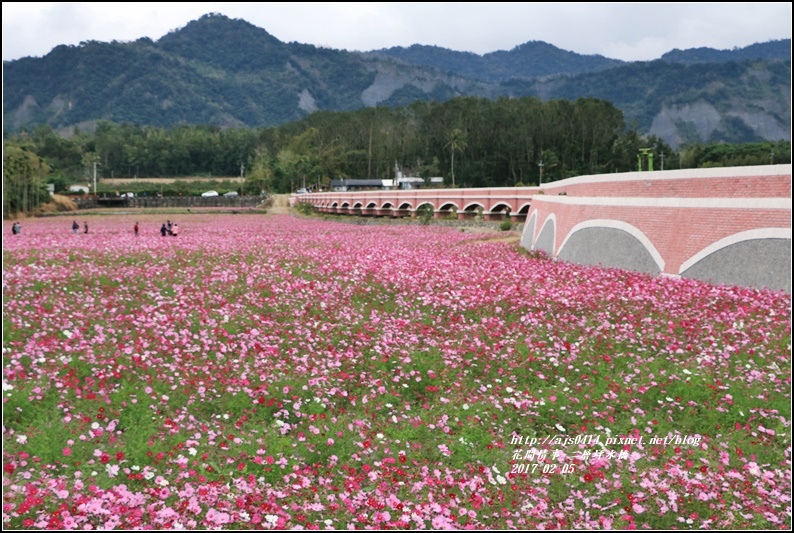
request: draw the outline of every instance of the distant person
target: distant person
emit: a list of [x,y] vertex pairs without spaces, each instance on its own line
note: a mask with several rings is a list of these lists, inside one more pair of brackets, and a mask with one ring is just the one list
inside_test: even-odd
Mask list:
[[174,223],[172,229],[172,234],[173,236],[177,236],[178,234],[178,224]]
[[74,222],[73,220],[72,228],[74,234],[78,233],[79,229],[79,225],[76,220]]
[[160,231],[162,237],[165,237],[167,234],[167,228],[165,223],[163,224],[162,225]]
[[87,234],[89,233],[89,229],[88,226],[87,221],[84,221],[84,233]]
[[167,228],[168,235],[172,235],[172,230],[173,226],[170,220],[167,220],[166,228]]
[[12,226],[12,234],[17,235],[21,233],[21,225],[17,220]]
[[134,226],[134,235],[137,237],[139,234],[139,225],[137,221]]

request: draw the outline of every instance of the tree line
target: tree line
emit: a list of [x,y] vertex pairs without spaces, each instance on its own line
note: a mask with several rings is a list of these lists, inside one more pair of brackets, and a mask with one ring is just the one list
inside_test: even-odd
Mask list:
[[103,121],[90,133],[76,130],[64,137],[45,124],[12,136],[4,135],[4,214],[31,211],[46,198],[44,184],[54,184],[57,193],[76,183],[90,183],[95,167],[98,178],[220,177],[245,176],[242,194],[257,194],[263,191],[283,193],[302,187],[326,188],[333,178],[394,178],[396,165],[406,175],[426,177],[443,176],[446,186],[493,187],[537,184],[579,175],[634,171],[648,162],[637,159],[641,148],[653,154],[655,169],[667,169],[790,163],[790,143],[786,141],[731,145],[690,145],[675,151],[658,137],[644,137],[626,127],[622,112],[607,101],[589,98],[545,101],[532,97],[492,100],[462,96],[442,103],[417,102],[402,108],[379,107],[347,112],[316,112],[302,120],[271,128],[253,129],[224,129],[214,126],[180,126],[169,129]]

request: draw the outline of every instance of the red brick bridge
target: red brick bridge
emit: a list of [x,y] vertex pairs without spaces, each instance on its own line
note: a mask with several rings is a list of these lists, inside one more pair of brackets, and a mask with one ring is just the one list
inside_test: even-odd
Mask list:
[[487,220],[503,220],[507,210],[516,221],[525,219],[530,207],[532,195],[540,190],[536,187],[515,187],[509,188],[434,189],[390,190],[314,193],[305,195],[293,196],[293,200],[310,202],[316,210],[325,213],[367,216],[382,216],[397,217],[416,216],[425,208],[430,209],[434,218],[444,218],[453,217],[461,220],[475,218],[478,214]]
[[508,216],[517,221],[525,221],[521,244],[524,248],[543,251],[557,259],[577,263],[629,269],[659,275],[707,280],[716,283],[791,291],[791,164],[762,166],[699,169],[582,176],[545,184],[539,187],[473,189],[431,189],[318,193],[292,197],[297,201],[310,202],[318,211],[348,215],[400,217],[415,216],[423,209],[431,209],[435,218],[454,217],[465,220],[479,215],[488,220],[499,220]]

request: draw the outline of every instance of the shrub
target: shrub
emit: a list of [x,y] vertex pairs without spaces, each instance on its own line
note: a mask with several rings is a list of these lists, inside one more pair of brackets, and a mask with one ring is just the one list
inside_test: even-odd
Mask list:
[[512,230],[513,224],[512,226],[512,222],[508,219],[505,220],[500,223],[499,227],[500,231],[508,231]]
[[432,207],[428,204],[422,204],[417,210],[417,215],[420,220],[421,224],[425,225],[429,224],[429,223],[433,216],[433,211]]
[[305,216],[311,215],[313,212],[313,206],[308,202],[301,202],[299,201],[296,206],[296,210],[301,214]]
[[76,204],[70,197],[55,194],[50,196],[49,202],[45,203],[40,206],[35,214],[45,214],[59,212],[75,211],[78,209]]

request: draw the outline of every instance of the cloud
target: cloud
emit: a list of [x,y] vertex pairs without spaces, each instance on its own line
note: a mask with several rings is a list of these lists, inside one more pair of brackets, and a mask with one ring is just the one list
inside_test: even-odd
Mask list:
[[395,46],[423,44],[482,54],[498,50],[507,50],[529,41],[544,41],[560,48],[583,54],[598,54],[623,60],[652,60],[675,48],[682,49],[705,46],[722,49],[746,46],[752,43],[791,37],[791,3],[785,3],[598,3],[530,3],[526,2],[464,3],[361,3],[207,2],[187,3],[151,2],[133,3],[3,2],[3,59],[8,60],[28,56],[42,56],[59,44],[76,45],[83,41],[130,41],[146,36],[155,40],[207,13],[214,12],[245,20],[264,29],[283,42],[297,42],[332,48],[365,51]]

